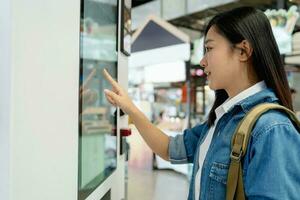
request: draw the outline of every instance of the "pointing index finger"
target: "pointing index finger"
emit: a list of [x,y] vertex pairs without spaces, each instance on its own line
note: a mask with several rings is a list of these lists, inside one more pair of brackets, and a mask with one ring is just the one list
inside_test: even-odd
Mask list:
[[104,77],[108,80],[115,89],[119,90],[120,89],[119,85],[111,76],[107,71],[106,69],[103,69],[103,73]]

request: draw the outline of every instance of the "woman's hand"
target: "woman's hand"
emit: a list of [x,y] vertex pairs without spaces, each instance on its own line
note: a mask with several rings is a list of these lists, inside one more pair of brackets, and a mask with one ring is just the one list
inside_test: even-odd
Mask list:
[[134,124],[137,128],[139,132],[151,149],[157,154],[165,160],[169,160],[168,146],[169,144],[169,137],[151,123],[143,113],[139,110],[137,108],[133,103],[126,92],[121,87],[108,73],[106,70],[103,70],[104,77],[109,81],[113,88],[113,91],[108,90],[106,89],[104,90],[106,97],[110,103],[121,108],[122,110],[130,116]]
[[120,85],[112,78],[108,72],[104,69],[103,72],[104,77],[109,81],[112,86],[113,90],[113,91],[106,89],[104,91],[106,97],[109,102],[113,105],[120,108],[121,109],[126,113],[130,115],[136,108],[132,101],[128,95]]

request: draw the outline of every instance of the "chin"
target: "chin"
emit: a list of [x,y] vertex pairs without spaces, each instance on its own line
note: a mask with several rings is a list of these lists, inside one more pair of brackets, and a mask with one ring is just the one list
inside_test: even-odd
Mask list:
[[209,81],[208,84],[209,88],[212,90],[217,90],[217,89],[214,84]]
[[217,90],[215,89],[209,85],[208,85],[211,91],[212,90]]
[[208,82],[208,85],[210,89],[215,91],[218,90],[224,89],[224,87],[220,87],[210,82]]

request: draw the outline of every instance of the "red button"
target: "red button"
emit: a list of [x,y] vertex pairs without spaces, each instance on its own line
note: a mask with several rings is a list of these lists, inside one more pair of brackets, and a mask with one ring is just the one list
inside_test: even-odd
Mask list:
[[121,136],[126,137],[131,135],[131,133],[132,133],[130,128],[123,128],[119,131],[121,132]]
[[[131,135],[131,129],[129,128],[122,128],[120,129],[121,135],[121,136],[126,137]],[[117,131],[116,130],[118,129],[114,128],[113,127],[112,134],[114,136],[118,135],[117,134]]]

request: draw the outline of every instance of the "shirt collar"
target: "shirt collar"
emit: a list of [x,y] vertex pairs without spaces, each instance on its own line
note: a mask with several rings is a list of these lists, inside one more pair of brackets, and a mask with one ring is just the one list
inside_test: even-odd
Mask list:
[[253,95],[262,91],[266,89],[267,87],[264,81],[261,81],[250,87],[244,90],[232,98],[228,98],[225,102],[218,107],[217,107],[215,111],[217,119],[219,119],[226,113],[235,105]]

